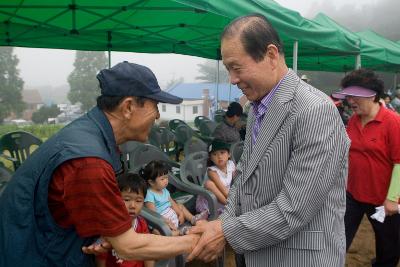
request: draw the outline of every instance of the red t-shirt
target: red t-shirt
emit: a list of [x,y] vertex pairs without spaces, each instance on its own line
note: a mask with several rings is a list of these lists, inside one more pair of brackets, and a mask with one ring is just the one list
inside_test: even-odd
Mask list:
[[[118,259],[113,255],[111,251],[110,252],[98,255],[97,257],[102,260],[106,260],[106,267],[144,267],[144,261],[127,261],[117,262]],[[139,216],[137,218],[135,226],[133,226],[135,230],[135,232],[140,233],[149,233],[148,227],[146,222],[143,218]]]
[[113,237],[121,234],[129,230],[131,226],[131,218],[126,208],[116,181],[115,174],[110,164],[103,159],[95,158],[80,158],[67,161],[60,165],[55,171],[49,186],[48,203],[50,211],[56,223],[64,228],[74,227],[80,237],[105,236]]
[[359,115],[353,115],[348,122],[347,132],[351,141],[349,160],[348,186],[347,191],[358,201],[375,205],[382,205],[386,198],[391,179],[392,171],[395,163],[400,163],[400,118],[398,114],[381,106],[379,111],[374,120],[368,122],[362,129]]

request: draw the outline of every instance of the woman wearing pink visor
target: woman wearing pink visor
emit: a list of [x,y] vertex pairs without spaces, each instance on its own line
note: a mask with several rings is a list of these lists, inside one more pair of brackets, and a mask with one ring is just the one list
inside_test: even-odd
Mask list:
[[[376,239],[376,259],[372,261],[372,266],[396,266],[399,260],[400,242],[400,217],[398,206],[400,191],[400,117],[395,113],[383,107],[379,102],[380,97],[384,91],[384,84],[372,70],[359,69],[348,74],[341,82],[342,90],[332,95],[336,98],[346,99],[354,113],[348,123],[347,132],[351,140],[351,145],[349,155],[349,166],[345,220],[346,238],[346,250],[350,247],[351,243],[365,213],[374,230]],[[375,207],[384,206],[386,220],[382,223],[369,217],[376,212]]]

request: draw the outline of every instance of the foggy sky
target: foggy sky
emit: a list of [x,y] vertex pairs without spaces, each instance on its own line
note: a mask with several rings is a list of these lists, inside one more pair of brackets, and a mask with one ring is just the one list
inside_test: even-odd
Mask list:
[[[400,40],[400,15],[399,17],[400,4],[400,0],[337,0],[333,1],[319,0],[303,0],[299,1],[289,0],[277,0],[275,1],[290,9],[298,11],[301,15],[312,19],[318,12],[322,12],[329,16],[344,26],[354,31],[360,31],[370,28],[378,33],[394,40]],[[75,51],[48,49],[15,48],[15,52],[20,61],[19,67],[21,76],[24,80],[26,89],[40,89],[41,86],[51,86],[55,87],[67,84],[67,77],[73,69],[73,64],[75,55]],[[197,70],[198,70],[197,64],[204,62],[205,59],[194,57],[179,55],[153,54],[124,53],[112,52],[112,65],[124,60],[145,65],[152,69],[155,73],[161,86],[167,84],[171,79],[175,78],[184,77],[185,82],[195,82],[195,77],[198,76]]]

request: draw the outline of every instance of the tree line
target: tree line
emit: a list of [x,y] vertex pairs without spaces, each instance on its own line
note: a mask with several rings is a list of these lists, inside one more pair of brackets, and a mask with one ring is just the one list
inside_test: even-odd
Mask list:
[[[80,103],[82,111],[86,111],[95,105],[97,96],[101,94],[98,87],[98,83],[96,76],[99,70],[106,68],[108,64],[108,60],[104,52],[84,51],[77,51],[74,64],[74,69],[68,77],[68,81],[70,90],[67,96],[69,101],[73,104]],[[14,113],[19,117],[26,108],[26,103],[23,102],[22,93],[24,82],[20,76],[18,65],[19,61],[16,55],[13,54],[14,47],[0,47],[0,123],[4,123],[4,119]],[[43,106],[32,114],[32,121],[36,123],[41,123],[46,122],[48,118],[57,116],[61,112],[55,104],[49,107]]]

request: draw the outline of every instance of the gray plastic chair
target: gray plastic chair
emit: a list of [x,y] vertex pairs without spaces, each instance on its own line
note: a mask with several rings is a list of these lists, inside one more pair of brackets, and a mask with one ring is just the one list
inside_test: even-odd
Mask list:
[[214,114],[214,121],[218,123],[221,123],[223,120],[226,112],[224,110],[220,109],[218,110],[216,110]]
[[153,125],[151,128],[149,135],[148,142],[149,143],[157,147],[161,147],[162,141],[162,132],[159,126]]
[[123,160],[129,171],[136,172],[152,160],[160,160],[168,163],[172,167],[172,171],[169,174],[169,182],[175,191],[170,193],[177,202],[185,205],[190,211],[195,212],[195,195],[203,195],[207,200],[211,202],[210,209],[210,218],[216,218],[217,214],[217,201],[214,195],[200,186],[190,183],[186,183],[176,176],[181,168],[180,164],[172,160],[164,153],[159,149],[149,144],[141,144],[134,149],[134,150],[123,155]]
[[192,137],[191,139],[187,141],[184,145],[184,153],[185,157],[186,157],[193,153],[201,151],[207,152],[208,148],[208,147],[207,143],[206,143],[200,139],[195,137]]
[[170,120],[168,123],[168,126],[171,131],[175,131],[176,127],[182,124],[187,125],[185,121],[178,119],[172,119],[174,120]]
[[[200,186],[194,184],[186,183],[179,179],[175,174],[180,166],[180,164],[171,160],[165,153],[156,147],[149,144],[144,144],[140,143],[135,146],[132,151],[125,150],[125,152],[122,158],[126,166],[130,166],[129,171],[136,172],[152,160],[161,160],[168,163],[173,167],[172,172],[169,173],[169,186],[176,190],[175,192],[170,191],[172,196],[176,202],[185,205],[192,213],[194,211],[196,196],[201,195],[206,198],[209,203],[210,211],[210,219],[217,219],[217,200],[214,195]],[[165,222],[159,214],[152,212],[152,217],[148,217],[145,209],[145,218],[151,220],[151,224],[158,228],[156,229],[168,227]],[[175,257],[175,266],[178,267],[185,266],[183,255]],[[188,207],[188,202],[192,202],[193,208]],[[187,194],[182,194],[183,192]]]
[[169,155],[173,155],[175,152],[175,136],[173,132],[167,128],[163,127],[160,127],[159,130],[161,133],[161,150],[162,150]]
[[149,136],[149,140],[148,143],[155,146],[159,148],[163,151],[168,155],[174,155],[175,153],[175,136],[173,132],[168,129],[164,127],[153,126],[151,129]]
[[213,133],[218,124],[214,121],[210,121],[211,120],[207,121],[202,121],[200,125],[200,134],[203,136],[212,136]]
[[175,136],[175,145],[176,143],[175,150],[176,159],[174,160],[179,161],[180,152],[184,149],[184,146],[187,141],[191,139],[194,134],[194,133],[193,129],[189,126],[185,124],[179,124],[175,129],[173,132]]
[[194,123],[196,128],[199,129],[200,129],[200,125],[203,121],[210,120],[208,117],[204,116],[197,116],[196,118],[195,116]]
[[208,152],[204,151],[200,151],[191,154],[185,157],[185,158],[181,164],[180,170],[180,174],[181,180],[189,183],[193,183],[197,185],[203,185],[205,175],[207,170]]
[[[180,171],[181,179],[186,182],[195,184],[202,185],[206,176],[207,168],[208,152],[195,152],[185,157],[184,161],[182,162]],[[221,257],[216,260],[216,267],[223,267],[225,260],[225,248]],[[216,215],[215,219],[216,219],[218,215]]]
[[[164,219],[157,213],[145,207],[143,207],[140,214],[147,222],[150,227],[150,228],[155,229],[159,231],[161,235],[168,236],[172,236],[172,232],[168,226],[168,225],[164,223]],[[158,267],[167,267],[180,266],[184,266],[184,260],[182,256],[178,256],[173,259],[168,259],[157,261],[156,262],[155,266]]]
[[231,158],[235,163],[236,164],[238,163],[243,152],[244,144],[243,140],[232,144],[230,148],[230,152]]

